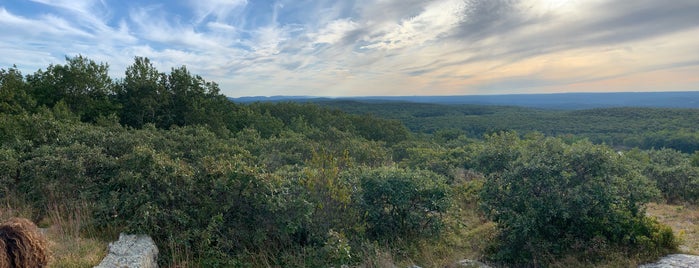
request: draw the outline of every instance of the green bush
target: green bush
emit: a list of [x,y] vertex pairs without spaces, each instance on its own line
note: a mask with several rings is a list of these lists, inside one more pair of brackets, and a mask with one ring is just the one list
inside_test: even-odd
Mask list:
[[16,184],[18,180],[17,176],[18,174],[19,161],[18,160],[17,152],[11,149],[7,148],[0,148],[0,200],[2,200],[9,196],[11,190],[15,190],[11,186]]
[[673,204],[682,203],[699,204],[699,167],[693,166],[689,155],[680,152],[672,149],[664,149],[660,150],[653,150],[648,152],[650,162],[645,165],[644,172],[648,177],[656,182],[666,201]]
[[367,234],[370,238],[389,241],[418,239],[430,237],[439,234],[443,226],[442,221],[442,216],[451,204],[448,185],[445,178],[432,172],[421,170],[402,169],[390,167],[383,167],[360,171],[359,178],[362,190],[362,204],[365,214],[367,229]]
[[78,202],[87,202],[92,203],[98,199],[105,178],[112,176],[115,166],[113,160],[104,155],[99,148],[89,147],[80,143],[76,143],[68,146],[44,145],[28,154],[21,164],[18,174],[19,182],[16,186],[18,192],[23,193],[24,197],[37,212],[35,216],[37,220],[47,216],[46,208],[60,204],[74,207]]
[[658,194],[652,183],[633,169],[621,155],[606,147],[583,141],[568,145],[561,140],[538,136],[525,140],[520,140],[506,133],[490,136],[482,149],[499,152],[489,159],[500,163],[488,163],[485,170],[490,171],[481,194],[482,210],[496,222],[501,230],[500,244],[493,258],[507,262],[546,263],[561,255],[575,253],[586,249],[610,246],[633,249],[650,247],[655,249],[673,247],[672,236],[663,231],[657,236],[658,224],[645,218],[642,204]]
[[[105,198],[100,201],[96,214],[101,228],[114,227],[131,232],[150,234],[162,250],[162,262],[182,263],[195,261],[202,266],[232,265],[247,253],[264,251],[277,252],[295,245],[295,235],[308,218],[309,206],[295,196],[297,186],[246,163],[246,155],[234,146],[226,146],[208,132],[185,128],[180,131],[169,131],[171,136],[156,142],[167,144],[176,141],[190,141],[167,150],[156,150],[148,145],[137,145],[131,153],[119,157],[119,174],[113,177],[103,186]],[[203,150],[211,152],[211,156],[198,155]]]

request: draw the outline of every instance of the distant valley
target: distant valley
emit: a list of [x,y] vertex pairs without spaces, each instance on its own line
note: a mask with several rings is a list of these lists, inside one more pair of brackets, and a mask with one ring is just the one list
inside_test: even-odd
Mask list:
[[626,107],[688,108],[699,108],[699,91],[686,91],[682,92],[628,92],[606,93],[565,93],[541,94],[482,95],[440,96],[383,96],[361,97],[343,97],[333,98],[306,96],[274,96],[268,97],[264,96],[229,98],[235,102],[245,103],[256,102],[283,102],[287,101],[298,102],[318,102],[330,100],[350,100],[370,102],[377,101],[390,101],[439,104],[464,104],[510,106],[550,109],[575,110],[597,108]]

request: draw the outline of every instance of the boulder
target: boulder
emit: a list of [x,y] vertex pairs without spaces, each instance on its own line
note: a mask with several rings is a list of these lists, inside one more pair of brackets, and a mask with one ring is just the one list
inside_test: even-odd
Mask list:
[[148,235],[129,235],[121,233],[118,240],[109,244],[108,249],[108,254],[96,268],[153,268],[158,267],[157,260],[158,249],[153,240]]
[[699,267],[699,256],[682,254],[674,254],[663,257],[659,261],[654,263],[646,264],[639,266],[639,268],[694,268]]

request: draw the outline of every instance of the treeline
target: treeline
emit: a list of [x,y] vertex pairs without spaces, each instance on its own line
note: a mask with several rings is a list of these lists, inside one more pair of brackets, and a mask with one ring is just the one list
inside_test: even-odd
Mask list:
[[[206,81],[200,76],[191,74],[185,66],[171,69],[170,73],[159,72],[147,58],[136,57],[134,63],[126,69],[124,78],[115,81],[108,75],[109,67],[107,63],[99,63],[81,56],[66,58],[66,65],[53,64],[43,70],[24,76],[16,68],[2,69],[0,73],[2,89],[2,106],[0,112],[7,114],[33,113],[42,108],[65,107],[82,122],[93,123],[116,118],[122,125],[137,128],[150,124],[162,129],[168,129],[176,126],[205,125],[218,134],[224,135],[248,128],[258,129],[263,137],[267,137],[281,133],[286,125],[311,123],[319,126],[336,128],[358,134],[372,140],[386,140],[394,143],[408,137],[408,130],[399,123],[367,116],[338,115],[340,111],[309,110],[304,106],[288,103],[276,106],[261,104],[246,106],[237,105],[221,94],[217,83]],[[368,127],[376,123],[384,124],[382,128]]]
[[699,109],[647,108],[628,107],[620,108],[601,108],[585,110],[552,110],[518,107],[467,105],[448,105],[396,102],[321,101],[316,103],[323,106],[340,109],[353,114],[372,114],[379,117],[400,120],[413,132],[426,133],[449,132],[464,133],[473,138],[479,138],[486,134],[502,131],[516,131],[520,133],[540,132],[550,136],[573,136],[586,138],[596,143],[604,143],[619,149],[637,148],[646,149],[655,149],[670,148],[687,153],[693,153],[699,149],[699,127],[696,123],[699,118]]
[[[441,267],[463,256],[514,265],[550,265],[564,258],[585,265],[615,261],[615,256],[624,256],[624,262],[649,260],[675,249],[677,242],[669,229],[644,215],[643,204],[651,201],[696,204],[699,197],[699,160],[674,149],[619,151],[581,139],[547,137],[540,133],[497,132],[475,139],[468,132],[436,129],[433,135],[413,134],[400,122],[367,115],[354,115],[312,104],[280,103],[237,104],[227,100],[214,84],[179,67],[167,74],[157,71],[146,58],[136,58],[122,79],[114,81],[106,75],[108,67],[80,56],[67,59],[66,65],[55,65],[25,76],[14,68],[0,70],[0,199],[12,207],[27,207],[35,222],[44,222],[55,207],[82,209],[81,231],[111,239],[121,231],[151,234],[161,250],[162,266],[248,266],[315,267],[347,264],[377,267],[404,260]],[[475,109],[472,117],[488,114]],[[434,115],[417,109],[425,118]]]

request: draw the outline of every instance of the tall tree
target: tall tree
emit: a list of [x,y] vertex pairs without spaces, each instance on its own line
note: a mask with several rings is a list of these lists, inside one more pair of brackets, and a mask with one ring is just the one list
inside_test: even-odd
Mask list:
[[205,97],[205,92],[203,86],[204,82],[202,78],[198,76],[193,76],[184,66],[177,68],[173,68],[168,77],[168,86],[173,95],[173,102],[174,124],[181,126],[194,124],[204,119],[205,112],[202,107]]
[[9,113],[14,114],[34,108],[35,102],[28,93],[28,86],[21,73],[14,65],[13,68],[6,69],[0,69],[0,113]]
[[161,127],[168,127],[172,122],[173,115],[168,112],[171,102],[171,96],[166,87],[166,75],[157,70],[148,58],[140,57],[136,57],[134,63],[126,69],[124,80],[119,84],[118,98],[122,106],[121,123],[135,127],[140,127],[147,123],[154,123]]
[[83,121],[93,122],[100,116],[105,116],[117,112],[117,107],[109,98],[114,95],[113,84],[108,72],[109,66],[105,63],[99,63],[79,55],[75,57],[66,57],[67,65],[50,65],[45,71],[39,70],[32,75],[26,77],[38,105],[50,107],[63,100],[73,112],[80,116]]

